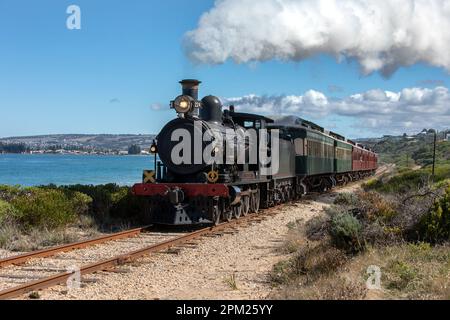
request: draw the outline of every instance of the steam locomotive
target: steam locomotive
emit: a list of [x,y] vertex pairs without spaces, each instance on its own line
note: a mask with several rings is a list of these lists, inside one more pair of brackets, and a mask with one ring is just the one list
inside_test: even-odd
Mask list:
[[165,125],[150,148],[151,153],[155,155],[155,168],[143,171],[143,182],[131,187],[134,194],[145,199],[146,205],[145,216],[148,223],[173,225],[216,224],[245,216],[250,213],[256,213],[262,208],[266,208],[297,199],[310,192],[321,192],[374,174],[377,168],[378,157],[374,152],[355,142],[301,118],[293,116],[271,118],[255,114],[236,112],[233,105],[225,111],[219,98],[214,96],[207,96],[198,101],[199,80],[188,79],[180,81],[183,93],[171,102],[171,106],[177,113],[178,117]]

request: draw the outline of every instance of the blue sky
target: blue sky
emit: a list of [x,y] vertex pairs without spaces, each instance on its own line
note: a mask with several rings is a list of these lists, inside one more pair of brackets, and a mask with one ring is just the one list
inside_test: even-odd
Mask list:
[[[347,97],[353,94],[375,89],[398,92],[411,87],[433,88],[448,85],[450,78],[446,70],[421,64],[401,68],[388,79],[376,73],[364,77],[360,73],[357,61],[337,63],[335,59],[324,54],[320,54],[300,62],[272,61],[247,64],[236,64],[232,60],[220,65],[195,65],[185,55],[182,44],[185,33],[196,28],[201,15],[215,5],[212,0],[190,1],[175,0],[163,1],[124,1],[0,0],[0,137],[27,135],[66,133],[155,133],[175,115],[170,109],[154,110],[150,106],[156,103],[165,105],[180,92],[178,81],[184,78],[197,78],[203,81],[200,95],[213,94],[222,97],[238,97],[250,94],[275,96],[282,95],[301,95],[312,89],[326,94],[330,99]],[[315,117],[315,121],[351,137],[373,136],[385,133],[382,127],[368,132],[354,126],[365,119],[348,118],[338,114]],[[66,25],[66,9],[71,3],[81,7],[82,30],[67,30]]]

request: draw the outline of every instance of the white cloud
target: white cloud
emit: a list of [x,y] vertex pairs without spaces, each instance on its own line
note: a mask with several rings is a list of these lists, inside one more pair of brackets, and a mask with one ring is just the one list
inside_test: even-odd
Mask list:
[[200,63],[219,64],[231,59],[238,63],[243,63],[276,59],[299,61],[321,53],[330,54],[340,61],[344,59],[354,59],[358,61],[364,74],[379,71],[386,76],[392,74],[397,68],[423,62],[450,70],[450,0],[261,0],[217,0],[214,7],[202,16],[196,29],[186,34],[186,46],[188,54],[192,60]]
[[385,91],[377,89],[355,94],[342,98],[331,98],[320,92],[311,90],[302,95],[272,96],[262,96],[252,95],[223,99],[226,105],[234,104],[237,111],[251,112],[269,115],[296,115],[302,117],[316,119],[336,115],[353,119],[356,127],[365,128],[380,134],[411,132],[419,131],[424,128],[433,128],[442,129],[450,127],[450,93],[447,87],[437,87],[433,89],[419,88],[406,88],[398,92]]

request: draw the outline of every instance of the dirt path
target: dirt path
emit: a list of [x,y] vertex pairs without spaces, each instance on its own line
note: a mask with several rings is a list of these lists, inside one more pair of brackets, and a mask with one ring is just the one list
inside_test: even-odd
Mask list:
[[287,223],[299,220],[305,222],[321,211],[332,202],[337,192],[353,192],[359,188],[360,182],[337,190],[336,193],[313,196],[314,200],[303,200],[295,204],[286,205],[278,209],[280,213],[260,223],[252,225],[233,234],[226,234],[212,238],[203,238],[193,248],[184,248],[177,254],[163,253],[147,257],[122,267],[115,272],[103,272],[83,277],[84,283],[80,289],[67,290],[67,286],[60,286],[42,291],[39,296],[43,299],[263,299],[269,296],[273,290],[267,276],[272,268],[278,261],[287,259],[288,255],[280,251],[280,245],[285,241],[288,230]]

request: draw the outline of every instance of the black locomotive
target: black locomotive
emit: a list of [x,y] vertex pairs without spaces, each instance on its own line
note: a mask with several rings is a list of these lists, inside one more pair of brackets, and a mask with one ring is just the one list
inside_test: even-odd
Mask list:
[[294,116],[274,119],[254,114],[235,112],[234,107],[224,110],[220,99],[214,96],[207,96],[198,101],[199,80],[182,80],[182,94],[171,102],[171,106],[179,116],[165,125],[150,150],[155,156],[155,169],[144,171],[143,182],[133,186],[133,193],[138,196],[145,197],[147,201],[146,218],[151,223],[176,225],[183,224],[218,223],[259,211],[260,207],[265,208],[296,199],[311,191],[323,191],[373,174],[377,168],[377,155],[360,145],[313,123]]

